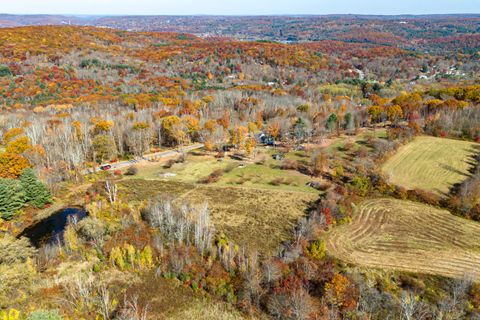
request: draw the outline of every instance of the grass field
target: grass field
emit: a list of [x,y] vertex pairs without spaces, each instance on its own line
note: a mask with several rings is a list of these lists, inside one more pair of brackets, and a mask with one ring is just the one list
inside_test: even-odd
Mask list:
[[319,197],[316,193],[281,190],[255,189],[250,187],[237,187],[202,185],[177,181],[140,180],[126,180],[121,183],[123,194],[130,200],[146,200],[162,194],[168,194],[180,201],[183,199],[195,203],[208,203],[212,214],[212,219],[218,231],[222,232],[236,243],[258,251],[263,254],[274,254],[281,242],[291,239],[293,229],[299,218],[303,216],[309,205]]
[[[234,169],[227,172],[216,182],[211,185],[220,186],[235,186],[266,189],[318,193],[315,189],[307,186],[308,182],[313,181],[310,177],[293,170],[283,170],[279,168],[281,161],[274,160],[271,156],[279,151],[270,149],[268,150],[262,150],[265,160],[263,164],[247,163],[227,158],[220,162],[211,155],[188,154],[185,163],[176,163],[170,168],[163,168],[164,163],[154,164],[139,168],[138,174],[132,178],[136,179],[157,180],[161,180],[179,182],[196,183],[201,179],[206,177],[214,171],[218,169],[225,169],[230,166]],[[291,159],[307,161],[301,152],[292,152],[286,156]],[[165,179],[163,174],[175,174]],[[237,167],[241,163],[245,165],[244,167]],[[276,180],[282,183],[272,184]]]
[[[283,170],[278,168],[280,161],[274,164],[274,160],[270,160],[263,164],[250,164],[243,168],[238,167],[222,176],[222,178],[215,185],[238,186],[256,188],[260,188],[276,190],[293,191],[313,193],[319,193],[314,189],[306,185],[309,182],[313,180],[310,177],[293,170]],[[275,183],[276,180],[281,182],[279,184]]]
[[360,205],[352,222],[335,228],[327,237],[327,249],[329,254],[347,262],[363,266],[376,268],[460,278],[466,274],[477,275],[480,268],[480,223],[467,220],[451,215],[448,211],[413,202],[391,199],[374,199],[365,201]]
[[211,156],[203,156],[188,154],[187,157],[187,161],[183,163],[176,163],[170,168],[164,168],[164,162],[156,164],[152,164],[144,167],[140,167],[138,174],[132,177],[136,179],[159,180],[163,180],[162,174],[172,173],[176,176],[169,177],[168,180],[192,183],[195,183],[202,178],[208,175],[216,169],[223,169],[229,164],[225,162],[217,162],[215,158]]
[[386,129],[382,128],[379,128],[374,131],[373,129],[369,129],[361,132],[354,136],[351,136],[343,134],[338,137],[334,138],[333,142],[325,149],[330,153],[335,152],[340,156],[346,158],[347,154],[344,149],[344,146],[348,143],[346,142],[352,143],[352,148],[348,152],[352,152],[367,144],[368,138],[374,136],[378,138],[386,139],[387,135]]
[[[290,240],[294,226],[312,202],[317,200],[320,192],[308,186],[312,178],[294,170],[283,170],[279,168],[282,162],[273,159],[272,155],[279,152],[275,149],[260,148],[258,159],[264,159],[261,164],[234,160],[227,157],[220,163],[215,157],[197,152],[188,154],[185,162],[175,164],[169,168],[164,168],[165,162],[139,167],[138,174],[123,181],[123,186],[128,197],[132,200],[146,200],[161,194],[169,194],[179,202],[183,200],[196,203],[208,202],[212,215],[212,219],[218,231],[222,232],[236,243],[251,249],[256,249],[262,254],[275,254],[281,242]],[[226,169],[218,181],[208,184],[197,183],[203,178],[207,177],[216,169]],[[303,151],[292,151],[286,155],[286,158],[302,161],[310,161]]]
[[417,138],[410,143],[400,148],[396,154],[385,163],[382,169],[390,178],[392,183],[409,189],[413,189],[417,188],[435,192],[439,194],[447,194],[452,186],[465,180],[469,175],[468,169],[472,166],[473,161],[472,156],[480,151],[480,145],[475,143],[441,138],[423,136]]

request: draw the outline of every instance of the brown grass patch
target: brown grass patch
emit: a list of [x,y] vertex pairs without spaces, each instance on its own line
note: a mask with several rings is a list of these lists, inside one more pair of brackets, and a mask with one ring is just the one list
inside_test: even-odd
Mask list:
[[177,203],[183,199],[195,203],[208,202],[212,215],[212,219],[218,231],[222,232],[236,243],[251,249],[255,249],[264,254],[273,254],[282,242],[290,240],[293,229],[299,218],[303,216],[308,206],[319,197],[316,194],[281,190],[254,189],[250,188],[201,185],[197,185],[170,181],[132,180],[122,181],[122,187],[125,197],[130,200],[145,200],[160,195],[170,195],[176,198]]

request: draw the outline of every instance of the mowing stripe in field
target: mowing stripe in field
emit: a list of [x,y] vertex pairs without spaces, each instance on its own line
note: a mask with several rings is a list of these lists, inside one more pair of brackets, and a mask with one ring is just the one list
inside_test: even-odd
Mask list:
[[435,192],[442,195],[447,194],[452,186],[465,180],[469,175],[469,170],[472,166],[473,162],[473,156],[480,151],[480,144],[470,142],[426,136],[420,136],[408,144],[400,148],[396,154],[392,157],[383,165],[382,169],[389,177],[392,183],[409,189],[413,189],[417,188]]
[[480,270],[480,223],[474,222],[451,215],[448,211],[413,202],[386,198],[367,200],[363,202],[351,223],[334,228],[327,238],[327,249],[329,254],[347,262],[368,267],[393,270],[438,275],[456,278],[462,278],[466,274],[476,276]]

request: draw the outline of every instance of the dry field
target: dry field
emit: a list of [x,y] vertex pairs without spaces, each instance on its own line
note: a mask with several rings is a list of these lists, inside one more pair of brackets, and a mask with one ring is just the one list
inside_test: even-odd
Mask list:
[[212,214],[212,219],[218,232],[222,232],[236,243],[251,249],[256,248],[261,254],[274,254],[281,243],[290,239],[293,234],[293,230],[299,218],[305,215],[305,211],[311,203],[318,199],[318,194],[302,192],[279,190],[256,189],[243,187],[236,187],[199,185],[175,181],[137,180],[127,180],[122,182],[122,193],[131,200],[145,200],[160,195],[171,195],[178,202],[184,200],[194,203],[208,203]]
[[352,222],[336,228],[328,235],[327,244],[328,253],[346,262],[376,268],[460,278],[466,274],[475,276],[480,269],[480,223],[470,221],[451,215],[448,211],[439,209],[422,204],[394,199],[374,199],[365,201],[360,205]]
[[392,183],[409,189],[413,189],[417,188],[435,192],[439,194],[447,194],[453,185],[461,182],[467,178],[473,161],[472,156],[479,151],[480,145],[475,143],[449,139],[423,136],[417,138],[410,143],[400,148],[398,152],[383,165],[383,170],[390,178]]

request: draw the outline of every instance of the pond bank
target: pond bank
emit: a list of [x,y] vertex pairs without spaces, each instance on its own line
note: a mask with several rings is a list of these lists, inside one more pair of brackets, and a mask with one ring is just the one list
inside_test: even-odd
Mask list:
[[51,244],[63,241],[63,236],[65,229],[70,222],[76,221],[78,222],[87,216],[86,210],[82,207],[73,207],[73,206],[58,210],[52,214],[28,227],[21,232],[18,237],[27,237],[33,245],[38,248]]

